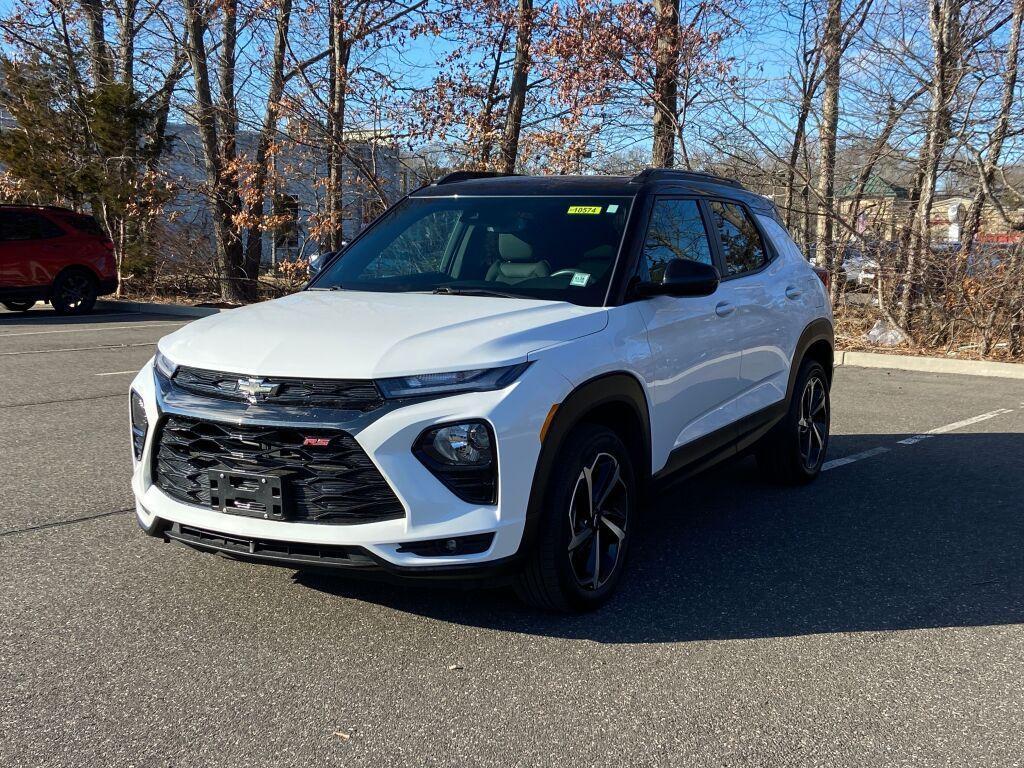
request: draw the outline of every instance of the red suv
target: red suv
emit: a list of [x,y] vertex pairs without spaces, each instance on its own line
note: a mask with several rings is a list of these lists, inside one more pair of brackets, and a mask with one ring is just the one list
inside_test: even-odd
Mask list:
[[91,310],[98,296],[114,292],[117,284],[113,244],[93,217],[67,209],[53,206],[29,206],[1,205],[0,210],[0,302],[10,311],[27,311],[38,300],[48,301],[59,314],[83,313]]

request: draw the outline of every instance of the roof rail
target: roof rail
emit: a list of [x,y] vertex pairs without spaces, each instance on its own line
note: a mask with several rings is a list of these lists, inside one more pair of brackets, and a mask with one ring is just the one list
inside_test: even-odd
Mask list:
[[631,183],[641,184],[658,180],[669,180],[688,181],[709,182],[738,188],[742,188],[742,184],[735,180],[708,172],[684,170],[671,168],[646,168],[631,179]]
[[514,176],[519,174],[490,171],[482,171],[461,170],[448,173],[435,181],[434,185],[440,185],[454,183],[468,180]]

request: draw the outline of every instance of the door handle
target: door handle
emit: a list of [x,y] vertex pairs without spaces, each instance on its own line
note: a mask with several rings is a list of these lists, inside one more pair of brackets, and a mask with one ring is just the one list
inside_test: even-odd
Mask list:
[[735,306],[728,302],[720,302],[715,309],[716,314],[720,317],[725,317],[731,314],[735,311]]
[[802,290],[795,286],[788,286],[785,291],[785,295],[787,299],[794,300],[798,299],[802,294]]

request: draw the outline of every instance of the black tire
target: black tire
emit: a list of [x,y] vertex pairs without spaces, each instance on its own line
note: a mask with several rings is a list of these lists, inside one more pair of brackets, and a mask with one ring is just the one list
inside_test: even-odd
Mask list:
[[826,456],[829,439],[830,415],[829,378],[821,364],[813,360],[804,360],[796,378],[792,397],[786,415],[763,439],[756,452],[758,463],[764,478],[770,482],[792,485],[802,485],[811,482],[819,475]]
[[[606,427],[584,424],[574,429],[559,452],[554,471],[546,489],[535,542],[515,582],[516,594],[527,604],[547,611],[578,612],[594,609],[604,603],[613,593],[622,576],[630,539],[635,534],[637,489],[633,465],[629,451],[616,433]],[[594,497],[601,497],[595,516],[592,512]],[[587,485],[585,470],[590,471],[591,484]],[[578,488],[591,492],[587,497],[578,492]],[[572,541],[577,545],[570,551]]]
[[72,314],[84,314],[90,312],[93,308],[97,299],[98,289],[98,282],[92,274],[82,269],[74,268],[60,273],[54,282],[50,297],[50,302],[56,313],[61,315]]
[[34,300],[25,300],[21,301],[17,300],[10,300],[1,302],[5,308],[12,312],[27,312],[34,306],[35,302]]

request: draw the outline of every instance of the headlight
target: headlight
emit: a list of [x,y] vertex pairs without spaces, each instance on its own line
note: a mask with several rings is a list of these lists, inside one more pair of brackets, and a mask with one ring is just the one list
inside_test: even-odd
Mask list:
[[157,350],[154,361],[154,367],[161,375],[168,379],[172,378],[178,366],[172,362]]
[[435,456],[448,463],[455,465],[476,465],[487,464],[491,459],[491,441],[486,425],[478,422],[453,425],[434,430],[430,447]]
[[421,434],[413,449],[420,462],[460,499],[475,504],[496,504],[497,482],[497,467],[493,434],[489,425],[481,421],[470,421],[432,427]]
[[464,392],[485,391],[501,389],[512,383],[529,366],[529,362],[495,368],[428,374],[377,380],[378,385],[386,398],[412,397],[426,395],[449,394]]
[[135,390],[130,391],[130,409],[133,453],[137,461],[141,459],[144,445],[149,426],[144,403],[141,397]]

